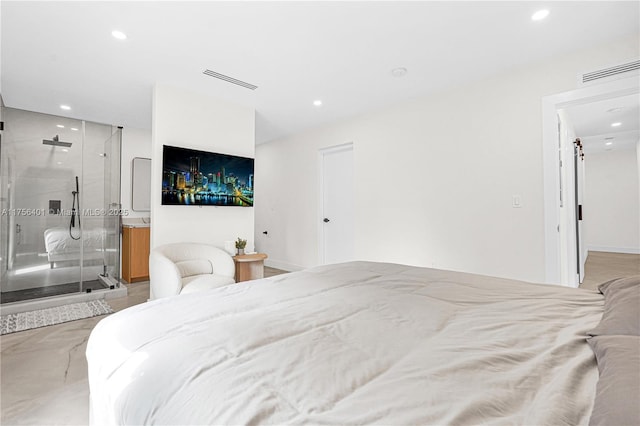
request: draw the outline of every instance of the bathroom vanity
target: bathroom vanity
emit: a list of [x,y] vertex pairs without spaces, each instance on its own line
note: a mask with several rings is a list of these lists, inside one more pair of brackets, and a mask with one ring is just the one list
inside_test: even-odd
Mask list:
[[150,224],[146,223],[131,223],[129,224],[123,224],[122,229],[123,233],[122,238],[122,277],[125,282],[130,283],[149,280],[149,265],[150,243]]

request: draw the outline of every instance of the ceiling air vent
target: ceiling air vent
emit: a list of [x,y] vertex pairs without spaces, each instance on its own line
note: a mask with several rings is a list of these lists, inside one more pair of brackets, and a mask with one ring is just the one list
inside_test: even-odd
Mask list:
[[234,84],[253,90],[257,89],[257,86],[222,74],[216,72],[208,69],[203,71],[203,74]]
[[633,61],[597,70],[579,74],[579,82],[582,86],[609,81],[617,79],[629,77],[640,74],[640,60]]

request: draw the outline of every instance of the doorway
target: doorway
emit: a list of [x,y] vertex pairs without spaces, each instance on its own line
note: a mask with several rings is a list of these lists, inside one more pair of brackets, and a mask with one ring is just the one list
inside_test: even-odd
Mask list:
[[574,191],[578,182],[583,179],[580,162],[576,168],[574,143],[576,134],[571,135],[563,126],[562,114],[568,110],[627,96],[638,96],[640,89],[636,78],[625,78],[543,98],[543,151],[545,214],[545,256],[546,282],[556,284],[578,287],[581,277],[579,264],[583,265],[587,247],[583,243],[583,250],[578,248],[580,231],[576,227],[579,222],[579,207],[582,203],[580,191]]
[[320,264],[327,264],[344,262],[354,260],[354,155],[352,142],[342,145],[320,150],[319,154],[320,158],[319,201],[320,208],[319,217],[319,258]]

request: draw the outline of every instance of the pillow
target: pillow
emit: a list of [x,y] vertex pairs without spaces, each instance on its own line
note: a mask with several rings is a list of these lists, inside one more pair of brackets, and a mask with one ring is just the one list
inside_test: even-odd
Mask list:
[[600,285],[598,288],[605,298],[604,309],[603,315],[600,323],[588,334],[592,336],[605,335],[629,335],[640,336],[640,275],[630,277],[615,279]]
[[594,406],[589,423],[590,426],[611,426],[640,425],[640,355],[640,336],[629,336],[613,335],[592,337],[588,341],[596,356],[599,373]]
[[175,263],[180,273],[182,278],[198,275],[209,274],[213,274],[213,267],[210,261],[206,259],[197,259],[193,260],[189,260],[177,262]]

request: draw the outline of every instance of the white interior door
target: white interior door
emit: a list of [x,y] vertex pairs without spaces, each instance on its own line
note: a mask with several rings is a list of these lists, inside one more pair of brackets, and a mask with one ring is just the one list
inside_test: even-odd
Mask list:
[[320,151],[321,170],[320,189],[321,198],[320,229],[320,263],[327,264],[349,261],[354,259],[354,200],[353,144],[348,144],[326,149]]

